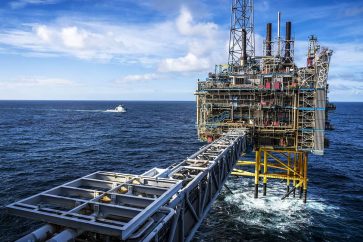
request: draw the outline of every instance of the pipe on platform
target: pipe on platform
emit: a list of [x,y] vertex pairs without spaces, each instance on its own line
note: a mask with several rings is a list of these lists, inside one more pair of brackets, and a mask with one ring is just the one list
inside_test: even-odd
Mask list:
[[15,241],[18,242],[29,242],[29,241],[33,242],[44,241],[48,237],[55,233],[56,230],[55,227],[49,224],[47,224],[43,226],[32,232],[17,240]]
[[64,230],[53,237],[46,242],[71,242],[75,240],[75,239],[79,234],[76,230],[72,229],[66,229]]
[[266,196],[267,192],[267,183],[263,183],[263,196]]
[[286,192],[288,193],[284,194],[284,196],[280,199],[283,200],[287,197],[292,193],[295,194],[295,193],[297,186],[295,186],[290,190]]
[[266,36],[266,56],[271,56],[272,52],[271,54],[271,49],[272,33],[272,23],[267,23]]
[[303,201],[305,203],[307,203],[307,189],[304,189],[303,192],[303,198],[304,196]]
[[289,21],[290,22],[286,22],[286,30],[285,47],[285,58],[290,58],[291,56],[290,57],[291,41],[291,22]]
[[169,207],[161,207],[160,210],[163,210],[169,213],[160,221],[160,222],[154,229],[143,241],[143,242],[147,242],[151,241],[164,226],[166,223],[170,221],[172,217],[176,214],[176,211],[173,209]]

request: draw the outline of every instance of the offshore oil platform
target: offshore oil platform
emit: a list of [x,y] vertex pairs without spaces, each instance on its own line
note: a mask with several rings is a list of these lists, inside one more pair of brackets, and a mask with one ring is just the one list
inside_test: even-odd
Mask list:
[[[214,73],[210,73],[206,81],[198,81],[197,100],[197,114],[198,134],[200,139],[210,142],[227,131],[236,128],[247,128],[249,132],[250,142],[256,154],[254,161],[239,161],[233,175],[255,177],[255,197],[258,197],[259,180],[263,178],[263,195],[266,195],[267,179],[282,179],[287,181],[287,197],[291,192],[295,197],[295,190],[299,188],[301,198],[304,193],[304,203],[307,198],[307,172],[308,154],[323,155],[325,145],[329,144],[324,135],[324,130],[333,128],[328,119],[328,111],[336,107],[327,101],[329,64],[332,53],[330,49],[320,47],[315,36],[310,35],[306,66],[298,68],[294,61],[294,40],[292,36],[292,25],[290,21],[286,22],[286,33],[283,39],[281,35],[281,14],[278,12],[277,25],[277,37],[272,39],[272,23],[268,23],[266,29],[266,38],[263,43],[263,56],[255,56],[254,13],[253,1],[238,1],[233,1],[231,22],[228,64],[216,66]],[[254,167],[254,171],[243,169],[250,166]]]
[[[181,162],[164,169],[154,168],[139,175],[103,171],[99,171],[8,205],[7,210],[12,214],[44,222],[43,226],[19,239],[20,242],[43,241],[191,241],[194,235],[219,194],[229,174],[255,177],[255,195],[257,199],[260,178],[263,182],[263,195],[266,195],[268,178],[286,180],[287,190],[282,200],[300,189],[300,198],[307,199],[307,166],[309,153],[322,155],[327,142],[324,137],[324,130],[332,128],[327,119],[327,111],[335,107],[327,100],[329,62],[332,54],[331,50],[319,47],[316,36],[310,36],[306,67],[298,68],[294,62],[294,41],[291,36],[291,22],[286,22],[286,34],[284,40],[280,35],[280,15],[278,13],[277,38],[272,41],[272,23],[267,24],[266,39],[263,44],[263,56],[255,56],[254,17],[253,0],[232,0],[232,10],[228,64],[216,66],[214,73],[210,73],[206,81],[198,81],[197,98],[197,118],[199,138],[210,143]],[[240,157],[249,152],[255,152],[255,161],[240,161]]]

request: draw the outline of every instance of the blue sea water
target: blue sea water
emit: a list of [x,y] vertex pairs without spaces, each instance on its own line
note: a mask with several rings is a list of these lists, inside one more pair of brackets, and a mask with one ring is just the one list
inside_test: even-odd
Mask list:
[[[195,124],[195,102],[122,102],[128,110],[126,113],[111,113],[103,111],[114,107],[121,102],[103,101],[0,101],[0,241],[12,241],[38,227],[40,223],[6,214],[3,206],[10,203],[98,170],[140,174],[153,167],[166,167],[181,160],[198,150],[205,143],[198,142]],[[224,189],[195,237],[196,241],[363,241],[363,175],[362,171],[363,151],[363,103],[337,103],[337,110],[331,113],[330,118],[336,129],[328,133],[330,145],[324,156],[310,156],[308,201],[306,205],[297,199],[280,200],[285,184],[278,181],[269,184],[268,197],[253,199],[253,188],[252,179],[231,177],[226,184],[232,189],[233,195]]]

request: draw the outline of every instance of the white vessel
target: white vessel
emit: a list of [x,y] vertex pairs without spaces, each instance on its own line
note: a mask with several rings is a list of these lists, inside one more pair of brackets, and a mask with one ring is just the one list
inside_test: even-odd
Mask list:
[[126,112],[126,110],[122,105],[118,105],[115,109],[115,111],[120,112]]
[[126,108],[124,106],[120,105],[118,105],[115,109],[111,109],[105,111],[107,112],[126,112]]

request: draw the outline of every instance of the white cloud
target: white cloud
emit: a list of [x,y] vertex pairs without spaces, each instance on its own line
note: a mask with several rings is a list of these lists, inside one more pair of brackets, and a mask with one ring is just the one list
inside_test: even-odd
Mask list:
[[13,1],[10,3],[10,7],[14,9],[22,8],[28,6],[26,5],[31,5],[48,4],[54,4],[58,2],[58,0],[15,0],[17,1]]
[[46,42],[50,41],[51,35],[50,31],[48,30],[47,26],[43,25],[39,25],[41,26],[36,26],[35,29],[37,36],[42,40]]
[[75,84],[71,81],[66,79],[58,78],[37,77],[21,77],[16,79],[8,81],[2,80],[0,80],[0,87],[5,88],[9,88],[30,87],[48,87],[57,86],[55,87],[64,86],[69,86]]
[[196,35],[207,36],[211,34],[213,35],[214,31],[218,31],[218,27],[219,26],[214,23],[209,22],[205,23],[194,23],[192,14],[191,13],[187,8],[183,7],[182,7],[179,15],[176,21],[176,25],[178,29],[179,32],[184,35]]
[[22,55],[42,55],[46,54],[55,55],[68,55],[83,59],[107,61],[114,60],[151,67],[165,71],[200,71],[213,68],[214,64],[227,61],[226,43],[228,39],[228,31],[219,29],[216,23],[195,21],[191,13],[187,8],[182,7],[178,17],[173,21],[166,21],[154,23],[136,24],[121,24],[117,25],[106,22],[100,22],[66,18],[58,19],[52,23],[44,24],[24,24],[21,29],[14,29],[0,32],[0,45],[12,46],[13,50]]
[[205,58],[199,58],[195,55],[192,53],[188,53],[186,56],[177,58],[168,58],[162,61],[160,65],[159,66],[159,71],[164,72],[182,72],[197,71],[207,69],[211,66],[210,65],[209,61]]
[[187,42],[186,46],[187,50],[186,54],[176,57],[170,58],[164,58],[159,65],[158,70],[162,72],[189,72],[204,71],[212,68],[216,64],[227,61],[227,54],[226,43],[228,36],[228,32],[220,30],[217,24],[210,22],[195,22],[191,13],[187,8],[182,7],[179,15],[175,22],[175,24],[180,35],[186,38]]
[[329,83],[331,83],[332,90],[345,90],[347,95],[353,90],[362,90],[363,84],[363,44],[359,43],[323,43],[324,46],[329,46],[334,51],[332,56],[330,68],[329,79]]
[[79,31],[77,27],[75,26],[71,27],[62,28],[61,35],[63,42],[64,45],[68,47],[75,48],[83,48],[84,46],[84,42],[87,37],[87,33],[84,31]]
[[152,24],[147,24],[143,27],[136,25],[114,25],[109,23],[73,20],[62,20],[52,24],[32,24],[29,29],[26,24],[22,29],[3,30],[0,34],[0,45],[4,45],[11,46],[15,49],[22,49],[17,53],[23,55],[30,53],[47,53],[61,55],[68,55],[83,59],[94,60],[106,60],[122,58],[125,62],[146,61],[153,59],[154,64],[161,56],[165,56],[171,53],[176,53],[181,52],[184,48],[186,40],[180,40],[172,22],[167,22]]
[[144,74],[137,74],[127,75],[122,77],[115,81],[116,83],[121,84],[133,82],[141,82],[146,81],[155,80],[161,77],[159,75],[155,73],[146,73]]

